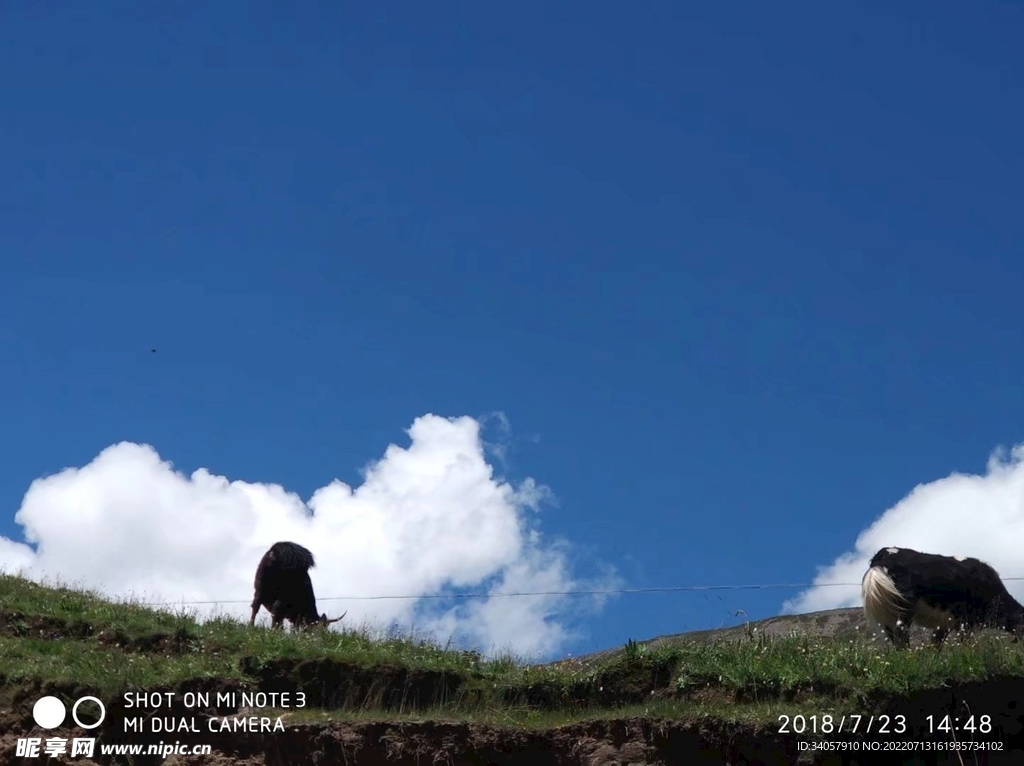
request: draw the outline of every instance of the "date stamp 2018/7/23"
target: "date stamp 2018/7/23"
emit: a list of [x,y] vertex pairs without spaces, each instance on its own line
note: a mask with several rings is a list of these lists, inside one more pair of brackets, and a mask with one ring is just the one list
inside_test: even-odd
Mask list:
[[[1002,751],[1003,743],[994,737],[991,715],[971,715],[961,718],[949,715],[927,715],[916,727],[909,724],[904,714],[784,715],[778,716],[778,733],[800,736],[799,750],[849,751]],[[855,739],[831,740],[831,736],[857,737]]]

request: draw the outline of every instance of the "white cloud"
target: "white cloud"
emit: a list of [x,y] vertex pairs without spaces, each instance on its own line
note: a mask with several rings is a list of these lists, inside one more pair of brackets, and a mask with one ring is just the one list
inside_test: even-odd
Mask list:
[[[822,583],[859,583],[871,558],[880,548],[890,546],[906,547],[937,554],[972,556],[988,562],[1005,578],[1024,577],[1024,560],[1020,557],[1024,544],[1024,445],[1017,445],[1009,452],[997,450],[990,458],[984,475],[955,474],[917,487],[858,536],[853,550],[845,553],[819,572],[812,587],[784,604],[784,612],[797,613],[862,605],[859,587],[828,587]],[[1024,601],[1024,580],[1006,581],[1007,589],[1018,599]]]
[[[33,481],[15,518],[28,542],[38,544],[38,551],[0,536],[0,570],[20,571],[35,580],[52,579],[80,584],[115,598],[144,596],[146,602],[239,601],[247,603],[196,607],[202,614],[229,613],[248,620],[253,576],[260,557],[275,540],[291,540],[311,548],[318,560],[311,574],[320,609],[334,616],[347,609],[346,624],[401,625],[488,651],[509,649],[524,655],[547,657],[557,652],[572,635],[568,623],[580,601],[559,596],[495,598],[490,595],[514,591],[564,591],[594,586],[572,578],[566,545],[545,542],[535,527],[535,512],[553,496],[530,478],[516,487],[495,476],[485,458],[479,422],[469,417],[449,419],[427,414],[412,423],[409,448],[390,445],[382,458],[366,468],[363,484],[354,489],[337,480],[315,491],[308,504],[279,485],[231,481],[201,468],[186,478],[148,446],[125,442],[106,448],[90,464]],[[456,608],[438,599],[325,601],[332,597],[358,595],[429,595],[454,589],[485,590],[489,597],[460,602]],[[615,575],[607,575],[597,587],[608,587]],[[596,610],[602,602],[591,600],[583,603]]]

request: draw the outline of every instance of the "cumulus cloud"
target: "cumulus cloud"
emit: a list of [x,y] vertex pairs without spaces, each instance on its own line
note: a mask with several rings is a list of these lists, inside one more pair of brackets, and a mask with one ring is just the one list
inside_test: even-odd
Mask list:
[[[346,623],[406,627],[488,652],[508,649],[527,656],[551,656],[573,637],[571,623],[580,608],[599,609],[602,602],[558,595],[502,597],[513,592],[561,591],[614,586],[615,576],[609,571],[600,582],[582,582],[572,576],[569,546],[561,541],[545,541],[536,526],[539,509],[554,499],[549,489],[529,479],[515,486],[493,474],[477,420],[426,415],[417,419],[408,431],[409,447],[390,445],[383,456],[365,470],[363,483],[354,489],[337,479],[314,492],[308,503],[279,485],[232,481],[202,468],[185,477],[151,447],[124,441],[102,451],[91,463],[33,481],[15,518],[31,546],[0,537],[0,569],[36,579],[77,583],[116,598],[144,596],[147,602],[219,602],[195,607],[203,615],[227,613],[248,619],[255,567],[266,549],[277,540],[291,540],[311,548],[318,560],[311,574],[321,610],[336,615],[347,609]],[[468,590],[485,597],[452,601],[422,598]],[[418,599],[326,600],[334,597],[409,595]]]
[[[1010,451],[998,450],[990,457],[984,475],[954,473],[947,477],[919,486],[881,516],[858,536],[853,550],[843,554],[830,565],[820,570],[811,588],[784,604],[784,612],[796,613],[862,605],[859,587],[832,587],[824,583],[859,583],[871,558],[880,548],[889,546],[906,547],[933,553],[976,557],[988,562],[1005,578],[1024,577],[1024,565],[1020,553],[1024,539],[1024,445],[1017,445]],[[1024,602],[1024,580],[1010,580],[1006,582],[1009,592]]]

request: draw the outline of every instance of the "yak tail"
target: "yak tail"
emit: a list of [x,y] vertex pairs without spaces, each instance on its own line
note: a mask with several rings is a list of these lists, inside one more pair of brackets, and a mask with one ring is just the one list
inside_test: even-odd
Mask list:
[[892,627],[896,625],[901,611],[900,606],[906,604],[906,599],[899,591],[894,582],[884,569],[876,566],[868,569],[862,581],[862,592],[865,615],[876,623]]
[[315,558],[311,551],[301,545],[291,542],[277,542],[271,549],[275,559],[284,570],[303,570],[307,571],[315,566]]

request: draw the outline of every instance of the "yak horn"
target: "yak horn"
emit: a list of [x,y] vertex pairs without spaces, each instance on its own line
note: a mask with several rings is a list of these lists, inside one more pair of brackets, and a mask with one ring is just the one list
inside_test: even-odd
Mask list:
[[328,619],[326,623],[328,625],[339,621],[343,619],[347,614],[347,609],[342,615],[337,618],[332,619]]

